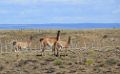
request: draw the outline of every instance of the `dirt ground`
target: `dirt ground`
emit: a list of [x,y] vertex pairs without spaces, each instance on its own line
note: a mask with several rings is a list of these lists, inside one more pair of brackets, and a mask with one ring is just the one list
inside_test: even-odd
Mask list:
[[56,36],[56,34],[57,30],[0,30],[0,74],[120,74],[120,29],[97,29],[93,30],[61,30],[61,32],[60,39],[63,40],[67,41],[69,36],[71,36],[72,37],[71,42],[71,47],[68,49],[67,54],[68,55],[63,55],[67,53],[64,50],[60,51],[60,57],[53,56],[53,54],[50,49],[49,51],[46,50],[44,56],[41,56],[41,52],[40,50],[20,51],[18,52],[10,51],[14,49],[12,49],[12,44],[11,42],[15,40],[20,41],[26,41],[32,34],[33,38],[32,44],[31,48],[39,48],[39,38],[47,36]]

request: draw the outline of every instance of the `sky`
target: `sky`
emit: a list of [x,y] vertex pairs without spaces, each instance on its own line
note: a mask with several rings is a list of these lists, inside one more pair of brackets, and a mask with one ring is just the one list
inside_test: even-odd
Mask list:
[[0,24],[32,24],[55,23],[120,23],[120,0],[0,0]]

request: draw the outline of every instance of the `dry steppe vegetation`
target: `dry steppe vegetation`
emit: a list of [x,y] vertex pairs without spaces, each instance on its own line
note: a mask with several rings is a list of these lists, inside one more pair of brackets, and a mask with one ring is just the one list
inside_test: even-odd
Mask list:
[[39,41],[38,41],[40,37],[51,36],[56,36],[56,34],[57,30],[0,30],[0,74],[120,74],[120,29],[96,29],[92,30],[61,30],[61,40],[67,40],[69,35],[70,36],[72,37],[71,46],[68,50],[68,55],[63,55],[65,54],[64,49],[61,51],[60,52],[61,56],[59,57],[53,56],[51,50],[47,49],[50,51],[45,51],[45,56],[41,56],[41,50],[32,50],[26,51],[14,52],[13,48],[12,47],[12,41],[14,40],[23,41],[28,39],[31,35],[34,37],[32,43],[33,41],[31,48],[35,48],[38,49],[39,47]]

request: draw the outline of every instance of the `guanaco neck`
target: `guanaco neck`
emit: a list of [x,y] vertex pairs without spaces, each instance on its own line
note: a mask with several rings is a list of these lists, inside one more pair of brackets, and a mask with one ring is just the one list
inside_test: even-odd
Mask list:
[[68,46],[71,42],[71,37],[69,36],[68,40],[67,44],[68,42]]
[[57,34],[57,38],[56,36],[57,42],[60,38],[60,29]]
[[31,43],[33,38],[32,36],[31,36],[28,41],[28,43]]

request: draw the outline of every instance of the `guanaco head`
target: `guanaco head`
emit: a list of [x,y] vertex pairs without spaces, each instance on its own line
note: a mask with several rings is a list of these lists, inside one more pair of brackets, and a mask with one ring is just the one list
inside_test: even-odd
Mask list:
[[13,46],[15,46],[17,42],[15,41],[13,41]]
[[40,38],[39,40],[40,42],[44,40],[44,38]]

